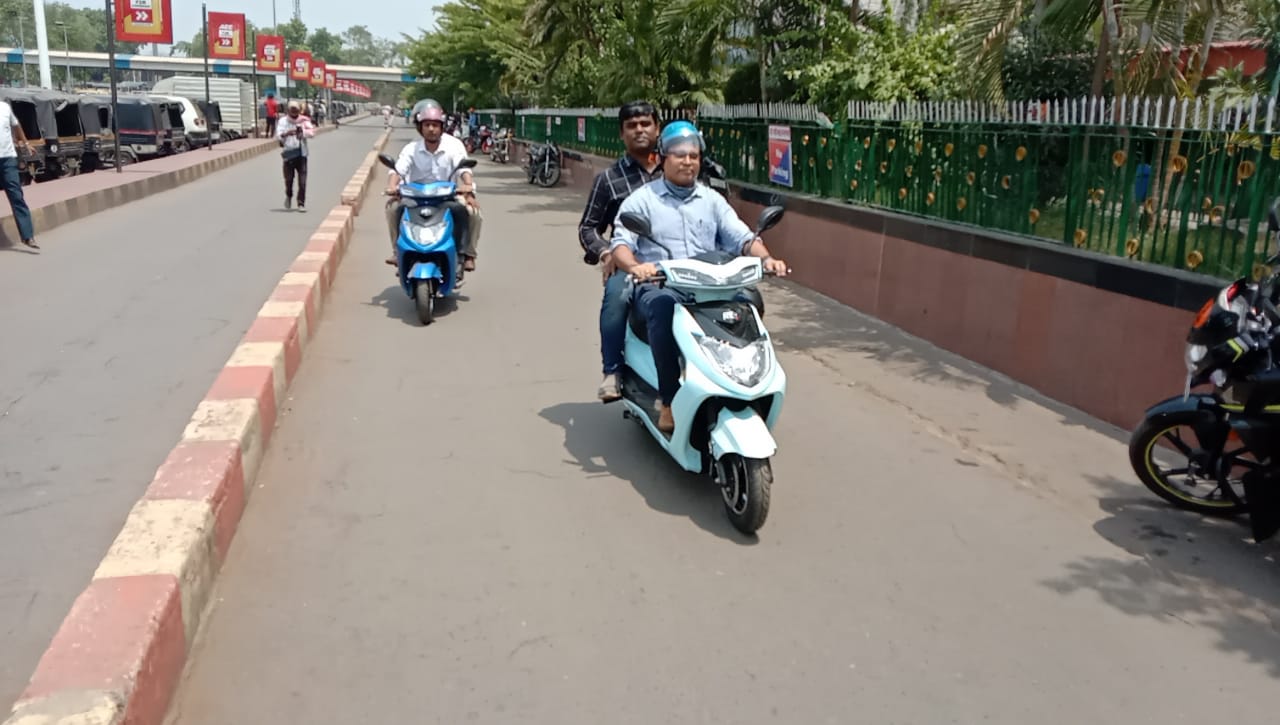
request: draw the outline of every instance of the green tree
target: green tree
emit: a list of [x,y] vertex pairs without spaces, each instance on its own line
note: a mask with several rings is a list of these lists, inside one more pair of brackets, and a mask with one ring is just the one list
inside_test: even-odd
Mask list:
[[324,28],[318,28],[308,36],[307,44],[314,57],[327,63],[338,64],[345,64],[346,62],[341,38]]

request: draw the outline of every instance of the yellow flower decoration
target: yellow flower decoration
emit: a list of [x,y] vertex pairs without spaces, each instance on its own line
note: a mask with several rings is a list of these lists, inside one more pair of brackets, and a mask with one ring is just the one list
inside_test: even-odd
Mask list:
[[934,192],[929,192],[926,196],[926,201],[927,205],[932,206],[936,199]]
[[1171,161],[1172,170],[1176,173],[1182,173],[1187,169],[1188,162],[1185,156],[1177,155]]
[[977,152],[978,158],[985,158],[988,151],[988,147],[984,144],[980,144],[977,148]]
[[1024,160],[1028,153],[1027,149],[1023,146],[1019,146],[1015,152],[1015,156],[1016,160],[1020,162]]
[[965,197],[960,197],[956,203],[956,208],[962,212],[967,206],[967,201]]
[[895,149],[896,145],[896,139],[890,137],[886,144],[887,150],[891,152]]
[[1113,165],[1118,168],[1124,165],[1124,164],[1127,159],[1126,153],[1122,150],[1116,150],[1112,156]]
[[1029,220],[1032,225],[1036,224],[1040,218],[1040,213],[1038,209],[1033,208],[1029,210],[1028,216]]
[[905,200],[908,193],[907,188],[903,187],[899,189],[898,196],[900,200]]
[[1001,187],[1007,190],[1011,188],[1011,177],[1008,175],[1004,175],[1001,180]]
[[954,145],[951,143],[947,143],[944,147],[944,154],[949,157],[953,154],[954,150]]
[[1187,267],[1193,270],[1199,267],[1204,262],[1204,256],[1199,250],[1194,250],[1187,255],[1186,262]]
[[858,187],[858,180],[854,179],[850,181],[850,189],[855,190],[855,192]]
[[1129,258],[1133,258],[1139,250],[1140,244],[1138,238],[1131,238],[1126,241],[1125,248],[1126,256]]
[[885,173],[887,170],[888,165],[886,161],[882,161],[879,166],[879,169],[880,173]]
[[1073,240],[1076,247],[1082,247],[1086,242],[1088,237],[1087,232],[1083,229],[1079,228],[1074,231]]
[[1237,172],[1238,180],[1243,181],[1252,177],[1256,170],[1256,166],[1254,162],[1250,160],[1244,160],[1238,165]]
[[966,180],[967,184],[972,186],[976,180],[976,174],[971,171],[966,174]]

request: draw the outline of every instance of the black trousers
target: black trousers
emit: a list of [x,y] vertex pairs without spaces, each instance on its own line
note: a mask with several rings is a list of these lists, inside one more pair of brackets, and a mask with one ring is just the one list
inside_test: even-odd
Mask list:
[[284,160],[283,169],[285,184],[286,197],[292,199],[295,173],[298,181],[298,193],[297,197],[299,205],[305,205],[306,199],[306,190],[308,167],[308,159],[305,155],[292,159]]

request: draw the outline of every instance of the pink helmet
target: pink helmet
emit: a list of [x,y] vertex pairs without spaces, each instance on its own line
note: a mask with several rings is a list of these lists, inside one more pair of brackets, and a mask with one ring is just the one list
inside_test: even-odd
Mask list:
[[415,125],[428,121],[438,122],[443,124],[445,116],[443,109],[439,103],[433,99],[425,99],[420,101],[414,106],[412,115]]

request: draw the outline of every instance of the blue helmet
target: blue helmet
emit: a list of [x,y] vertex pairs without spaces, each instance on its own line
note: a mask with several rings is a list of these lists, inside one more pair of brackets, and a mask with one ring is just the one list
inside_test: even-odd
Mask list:
[[705,142],[701,134],[694,124],[685,120],[679,120],[671,123],[663,128],[660,134],[658,147],[659,153],[665,155],[674,147],[682,142],[696,140],[700,152],[705,152]]

